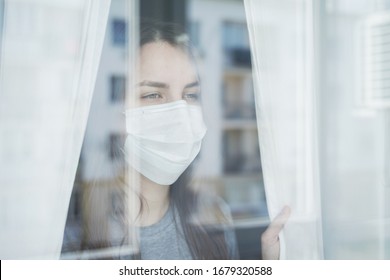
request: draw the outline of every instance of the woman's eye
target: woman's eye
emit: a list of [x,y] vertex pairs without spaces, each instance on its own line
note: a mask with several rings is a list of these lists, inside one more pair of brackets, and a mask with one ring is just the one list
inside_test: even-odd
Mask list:
[[141,99],[157,99],[162,98],[162,95],[158,93],[148,93],[150,94],[146,94],[142,96],[141,95]]
[[195,102],[199,101],[200,97],[199,98],[199,93],[187,93],[185,94],[184,95],[184,99],[188,101]]

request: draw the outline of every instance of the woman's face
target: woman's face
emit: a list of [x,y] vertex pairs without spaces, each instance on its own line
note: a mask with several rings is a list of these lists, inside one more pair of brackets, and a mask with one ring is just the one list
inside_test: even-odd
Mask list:
[[[200,87],[196,70],[191,59],[186,52],[167,43],[160,42],[146,44],[141,48],[138,64],[139,72],[128,105],[130,110],[126,110],[126,129],[129,136],[126,141],[126,150],[129,154],[130,164],[134,169],[154,184],[168,186],[173,184],[191,163],[199,152],[202,140],[206,132],[206,128],[203,120],[201,108],[197,106],[186,106],[185,101],[190,105],[199,105],[200,95]],[[148,181],[144,179],[143,186]]]
[[135,99],[132,100],[130,107],[138,107],[142,106],[155,105],[172,102],[180,100],[184,100],[191,104],[199,104],[200,96],[200,87],[197,73],[192,61],[184,51],[169,44],[164,42],[154,42],[143,45],[140,51],[139,70],[138,79],[135,86]]

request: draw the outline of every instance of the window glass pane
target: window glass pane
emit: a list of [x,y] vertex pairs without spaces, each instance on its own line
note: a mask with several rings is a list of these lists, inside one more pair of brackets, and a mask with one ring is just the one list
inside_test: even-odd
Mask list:
[[[106,38],[83,146],[75,188],[79,189],[74,201],[68,215],[67,234],[64,239],[63,258],[79,256],[73,252],[87,251],[86,258],[197,259],[219,259],[230,258],[261,259],[260,236],[269,223],[262,173],[251,70],[251,56],[243,1],[188,1],[184,6],[183,1],[167,0],[165,8],[172,11],[166,13],[161,10],[161,1],[140,1],[141,14],[159,15],[160,22],[141,19],[139,28],[132,25],[132,19],[125,12],[125,1],[112,1]],[[135,34],[139,32],[142,49],[133,53],[135,60],[126,60],[134,46],[138,46]],[[123,28],[129,32],[129,39],[114,40]],[[77,234],[80,241],[73,246],[72,241]],[[192,47],[188,49],[188,37]],[[139,71],[129,71],[134,67]],[[173,245],[166,248],[162,244]],[[123,44],[124,48],[114,47]]]
[[[323,152],[321,171],[324,175],[322,181],[322,199],[329,202],[323,205],[325,257],[332,259],[386,259],[390,258],[389,203],[389,152],[387,143],[389,142],[389,120],[388,111],[389,105],[387,81],[390,77],[387,71],[387,32],[390,16],[390,1],[352,1],[344,0],[342,1],[329,1],[328,5],[321,5],[322,40],[324,47],[321,53],[321,71],[325,74],[322,80],[320,101],[322,105],[321,116],[322,123],[321,134],[324,140],[320,142],[320,148]],[[337,192],[338,200],[333,199]]]
[[[131,17],[127,16],[124,1],[113,1],[103,54],[71,204],[63,250],[65,257],[76,257],[69,252],[88,250],[88,258],[208,258],[237,257],[237,250],[241,259],[260,259],[260,236],[269,223],[268,212],[273,218],[284,204],[289,204],[294,212],[281,236],[281,258],[388,258],[388,199],[387,182],[388,152],[386,148],[388,119],[386,112],[388,105],[386,56],[389,0],[332,1],[254,0],[249,15],[249,30],[254,33],[250,43],[243,1],[187,0],[186,10],[179,13],[175,0],[165,2],[168,12],[161,12],[161,3],[154,6],[150,0],[142,12],[170,22],[177,21],[188,30],[188,36],[176,36],[176,42],[185,42],[189,36],[194,48],[189,65],[187,53],[161,47],[153,50],[142,45],[140,54],[132,49],[137,42]],[[167,185],[169,202],[158,208],[151,206],[148,186],[158,187],[153,193],[164,193],[161,185]],[[154,230],[167,221],[169,225],[179,226],[171,234],[160,234],[157,241],[150,238],[148,225]],[[190,123],[197,141],[192,141],[192,149],[181,145],[189,134],[175,131],[179,123],[184,126]],[[185,233],[178,237],[178,246],[161,251],[155,242],[169,243],[181,230]],[[129,71],[132,66],[126,56],[145,59],[139,72]],[[20,31],[31,37],[32,28],[21,21]],[[211,240],[227,251],[205,246]],[[171,163],[178,159],[187,168],[181,169]],[[171,222],[176,210],[180,213],[177,224]],[[151,66],[158,62],[158,72],[153,74]],[[201,110],[184,111],[200,104]],[[29,11],[22,11],[24,18],[32,17]],[[208,129],[204,137],[202,118]],[[259,29],[251,29],[254,23],[260,23]],[[254,91],[252,76],[253,70],[256,78]],[[13,139],[4,138],[4,143],[13,143]],[[152,112],[150,118],[138,118]],[[141,40],[147,35],[140,31]]]

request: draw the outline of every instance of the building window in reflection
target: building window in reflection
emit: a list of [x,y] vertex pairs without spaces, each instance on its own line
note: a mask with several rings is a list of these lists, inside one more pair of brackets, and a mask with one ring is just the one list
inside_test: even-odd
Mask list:
[[126,86],[126,80],[125,76],[119,76],[113,75],[115,76],[111,76],[110,81],[110,98],[113,103],[116,102],[123,102],[125,98]]
[[123,19],[113,19],[112,22],[112,43],[115,45],[124,47],[127,42],[127,24],[125,20]]

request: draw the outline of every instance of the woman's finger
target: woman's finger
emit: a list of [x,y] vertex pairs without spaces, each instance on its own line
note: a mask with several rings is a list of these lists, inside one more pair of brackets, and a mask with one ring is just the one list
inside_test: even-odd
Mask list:
[[281,230],[282,230],[290,215],[291,211],[290,207],[285,206],[279,214],[275,218],[270,224],[264,232],[261,237],[262,251],[262,258],[268,260],[275,260],[279,259],[280,255],[280,247],[279,234]]
[[262,241],[269,244],[269,243],[273,243],[278,240],[278,236],[281,230],[282,230],[290,215],[291,211],[290,207],[286,206],[282,209],[282,210],[275,218],[264,232],[262,236]]

